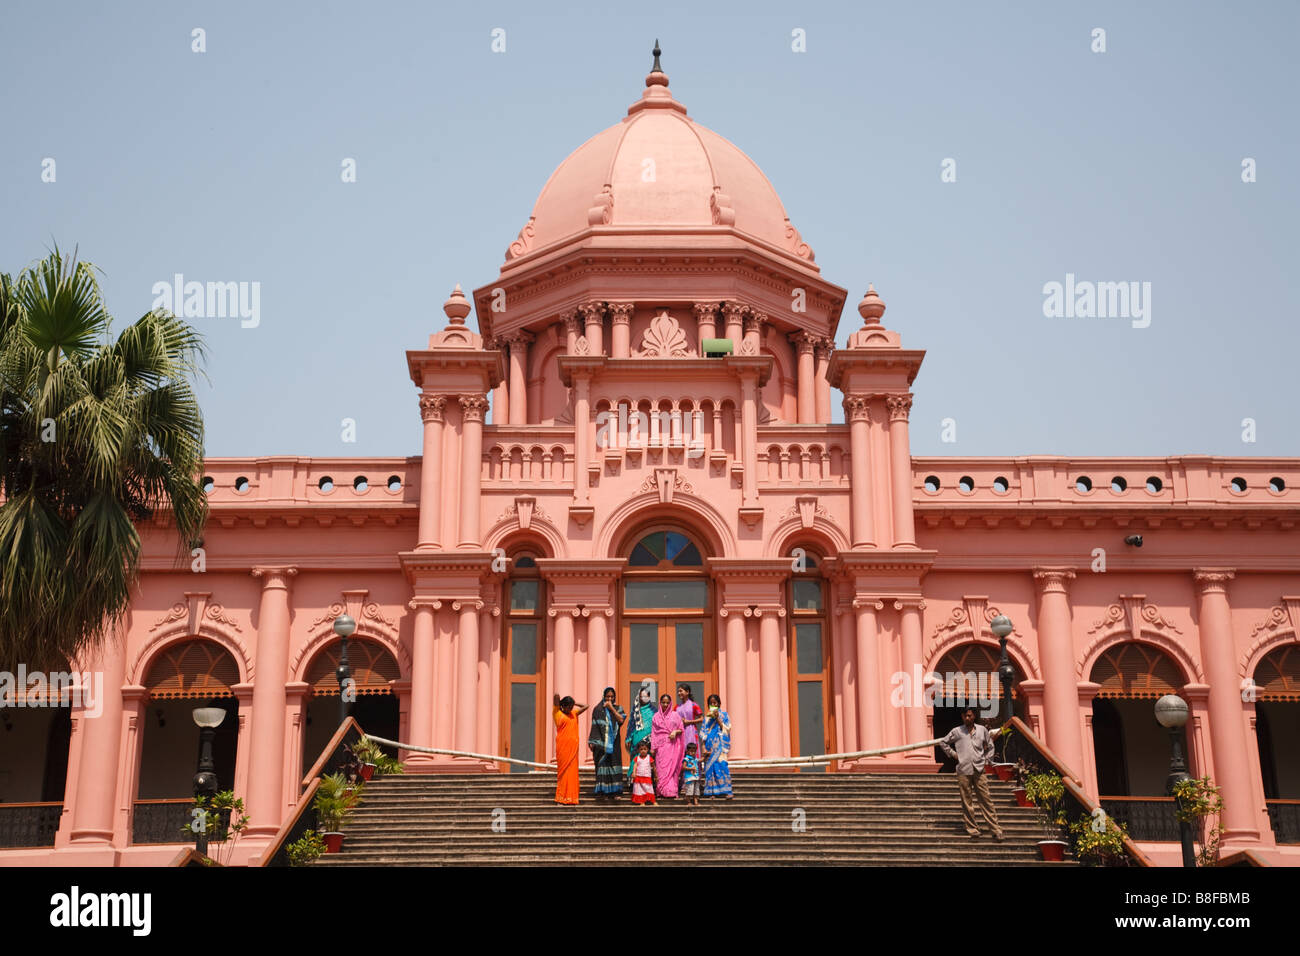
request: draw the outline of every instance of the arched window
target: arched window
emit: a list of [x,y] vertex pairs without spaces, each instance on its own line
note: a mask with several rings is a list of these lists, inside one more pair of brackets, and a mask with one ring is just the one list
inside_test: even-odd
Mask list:
[[633,547],[628,560],[629,567],[667,569],[700,568],[704,565],[699,549],[686,535],[672,531],[659,531],[645,536]]

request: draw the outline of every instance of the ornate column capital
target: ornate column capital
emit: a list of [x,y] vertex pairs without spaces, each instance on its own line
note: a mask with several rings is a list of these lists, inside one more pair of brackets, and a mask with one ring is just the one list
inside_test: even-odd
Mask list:
[[718,313],[720,306],[720,302],[715,301],[711,302],[701,302],[693,304],[693,312],[697,320],[708,319],[715,319]]
[[440,609],[443,605],[441,600],[426,596],[416,596],[407,601],[407,609],[415,611],[422,607],[427,607],[436,611]]
[[814,344],[814,350],[815,358],[819,361],[824,361],[828,360],[835,349],[835,343],[833,339],[829,337],[819,337]]
[[488,400],[482,395],[460,395],[457,400],[461,408],[464,422],[469,423],[473,422],[482,423],[485,412],[488,406]]
[[473,611],[481,610],[485,605],[482,600],[475,599],[473,600],[463,600],[453,601],[451,606],[453,610],[458,612],[462,610]]
[[871,422],[869,397],[860,395],[845,396],[843,403],[846,418],[850,423],[858,421]]
[[1041,594],[1056,593],[1066,594],[1068,582],[1076,576],[1074,568],[1056,568],[1040,567],[1033,569],[1033,574]]
[[727,319],[729,323],[735,321],[742,321],[744,317],[748,312],[748,307],[738,302],[727,302],[720,307],[722,312]]
[[532,343],[537,338],[534,334],[522,329],[518,329],[498,336],[496,340],[500,343],[504,343],[510,346],[512,350],[517,346],[526,346]]
[[905,609],[920,611],[926,609],[926,603],[923,598],[917,597],[899,597],[892,603],[895,610],[901,611]]
[[294,566],[276,566],[272,567],[260,566],[251,569],[252,577],[263,579],[263,590],[289,590],[293,577],[297,575],[299,569]]
[[894,395],[886,397],[886,405],[888,409],[891,423],[897,421],[907,422],[914,397],[910,395]]
[[580,323],[580,311],[574,307],[561,312],[558,317],[563,324],[567,333],[578,334],[581,332]]
[[635,303],[629,302],[610,302],[609,307],[612,325],[619,326],[624,326],[629,325],[631,317],[635,307]]
[[800,331],[789,334],[788,339],[800,355],[813,353],[815,349],[822,340],[821,338],[808,331]]
[[440,423],[444,422],[444,409],[448,399],[446,394],[423,394],[418,401],[423,424]]
[[604,308],[603,303],[597,302],[588,302],[579,306],[578,310],[587,324],[597,323],[603,320],[604,314]]
[[1213,568],[1192,569],[1198,594],[1221,593],[1226,594],[1227,583],[1235,577],[1235,569]]
[[766,313],[750,309],[746,309],[743,318],[743,327],[745,334],[755,333],[761,335],[763,330],[763,326],[768,322],[768,317]]
[[854,610],[870,609],[876,611],[883,610],[885,606],[883,600],[872,598],[855,598],[852,602],[852,606]]

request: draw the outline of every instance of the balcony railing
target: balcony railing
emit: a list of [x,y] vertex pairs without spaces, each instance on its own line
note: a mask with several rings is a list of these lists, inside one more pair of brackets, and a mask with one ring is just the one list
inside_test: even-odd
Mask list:
[[1180,842],[1179,826],[1175,816],[1174,801],[1173,797],[1131,797],[1102,795],[1099,799],[1102,808],[1115,822],[1127,824],[1130,837],[1135,840],[1146,842]]
[[55,838],[63,808],[63,803],[37,802],[33,803],[22,803],[0,804],[0,848],[53,847]]

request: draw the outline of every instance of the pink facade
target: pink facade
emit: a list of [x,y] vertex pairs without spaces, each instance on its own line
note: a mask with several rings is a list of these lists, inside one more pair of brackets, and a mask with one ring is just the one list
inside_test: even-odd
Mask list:
[[[1191,772],[1212,775],[1225,797],[1226,850],[1251,848],[1279,863],[1300,863],[1300,846],[1279,844],[1268,812],[1300,797],[1295,669],[1300,647],[1300,555],[1296,535],[1300,459],[1154,458],[912,458],[908,436],[911,389],[925,357],[882,323],[886,304],[871,290],[849,314],[847,348],[834,347],[847,291],[826,281],[768,180],[738,148],[691,120],[655,72],[624,120],[581,145],[551,176],[494,281],[444,304],[449,324],[406,357],[423,429],[419,459],[222,458],[209,461],[211,516],[200,569],[177,558],[166,522],[146,530],[147,560],[125,631],[96,663],[109,690],[99,717],[73,712],[55,850],[0,850],[0,862],[87,864],[160,863],[176,850],[134,840],[144,794],[187,794],[197,734],[175,725],[210,696],[232,701],[233,785],[253,816],[246,855],[255,855],[287,816],[339,706],[329,695],[334,617],[345,609],[358,621],[351,662],[369,661],[362,698],[409,744],[547,760],[554,750],[545,715],[553,692],[590,703],[612,684],[623,704],[642,675],[719,693],[735,724],[732,759],[877,749],[931,738],[944,715],[910,689],[929,672],[988,671],[992,616],[1012,617],[1017,708],[1095,797],[1157,797],[1169,762],[1164,738],[1142,723],[1165,688],[1188,700]],[[932,749],[836,764],[837,771],[936,770]],[[408,756],[409,771],[505,767],[468,758]],[[1159,862],[1178,862],[1176,844],[1143,844]],[[729,339],[731,355],[705,357],[705,339]],[[151,751],[152,741],[175,731],[175,746]],[[188,643],[211,651],[203,659],[178,654]],[[845,424],[831,423],[834,402],[843,401]]]

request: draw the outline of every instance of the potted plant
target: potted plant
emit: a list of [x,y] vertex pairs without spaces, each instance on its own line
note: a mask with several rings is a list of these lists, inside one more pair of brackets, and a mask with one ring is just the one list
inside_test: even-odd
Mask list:
[[1198,866],[1217,866],[1223,830],[1221,819],[1223,803],[1219,790],[1209,776],[1200,778],[1191,778],[1175,783],[1172,794],[1175,798],[1175,814],[1179,822],[1187,822],[1200,832],[1200,846],[1196,861]]
[[351,748],[352,753],[360,763],[359,773],[362,781],[369,781],[375,773],[378,767],[378,757],[383,755],[380,746],[363,735]]
[[296,841],[287,845],[286,850],[290,866],[302,866],[312,862],[325,852],[325,843],[319,833],[314,830],[308,830]]
[[360,799],[362,787],[358,785],[350,789],[343,774],[337,773],[322,777],[313,802],[318,827],[327,853],[337,853],[341,851],[344,836],[342,829]]
[[1074,839],[1075,854],[1080,861],[1088,865],[1105,866],[1123,866],[1129,863],[1124,843],[1127,832],[1126,824],[1116,822],[1098,807],[1092,816],[1082,816],[1069,826]]
[[1026,797],[1037,810],[1044,837],[1038,844],[1043,861],[1059,862],[1063,860],[1065,848],[1069,845],[1063,837],[1067,819],[1064,807],[1065,787],[1062,779],[1055,771],[1048,770],[1029,773],[1025,780]]
[[1019,807],[1026,808],[1034,806],[1028,799],[1025,784],[1026,778],[1031,772],[1031,767],[1021,758],[1014,764],[1014,774],[1015,784],[1013,788],[1013,794]]
[[1013,732],[1010,723],[1003,725],[998,734],[998,738],[1002,740],[1002,756],[1001,760],[996,759],[988,765],[998,780],[1005,781],[1011,780],[1016,774],[1017,764],[1006,759],[1006,738]]
[[205,833],[214,852],[207,857],[212,863],[227,865],[233,856],[238,839],[248,825],[250,818],[246,813],[242,799],[236,799],[232,790],[218,792],[210,797],[196,796],[190,822],[182,826],[182,831],[189,834]]

